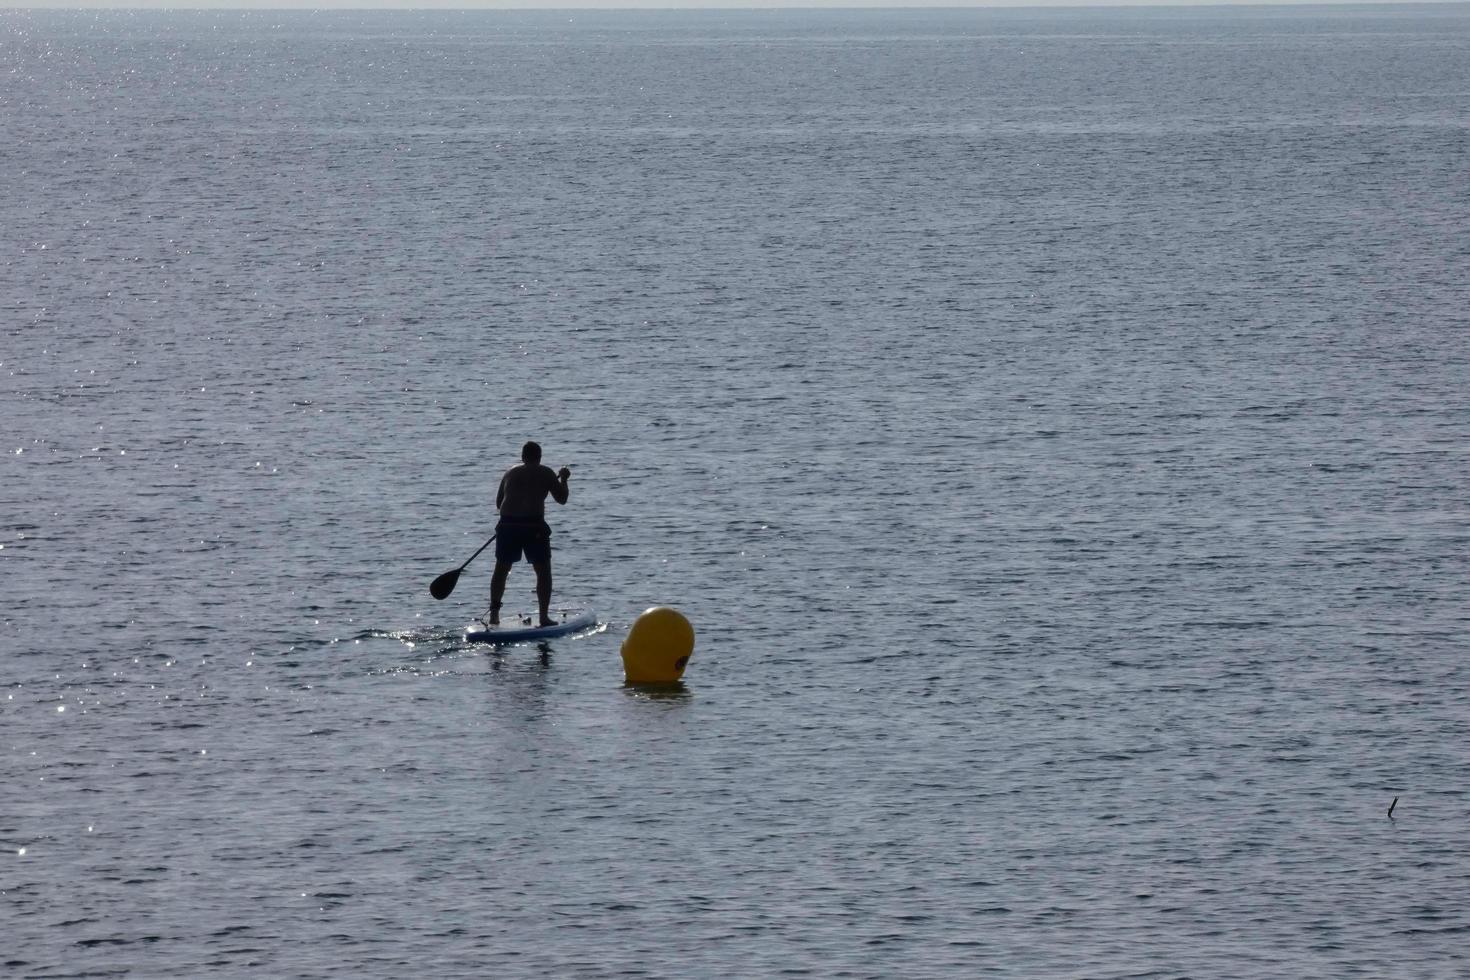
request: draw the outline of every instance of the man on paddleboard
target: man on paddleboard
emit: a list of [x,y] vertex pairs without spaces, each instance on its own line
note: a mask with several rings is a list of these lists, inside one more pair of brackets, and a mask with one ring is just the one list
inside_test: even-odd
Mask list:
[[541,446],[529,440],[522,448],[522,463],[508,469],[502,478],[495,498],[499,516],[495,549],[496,563],[492,579],[488,624],[498,626],[503,594],[511,567],[523,554],[534,569],[541,627],[551,625],[549,606],[552,589],[550,529],[544,518],[544,504],[548,494],[563,506],[568,501],[570,469],[563,467],[557,472],[541,464]]

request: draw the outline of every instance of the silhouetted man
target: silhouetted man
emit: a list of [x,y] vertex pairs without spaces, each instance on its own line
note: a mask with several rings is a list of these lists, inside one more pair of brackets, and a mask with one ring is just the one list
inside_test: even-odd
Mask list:
[[529,441],[522,448],[522,463],[508,469],[502,477],[496,498],[499,517],[495,550],[496,562],[491,585],[491,600],[488,623],[498,626],[503,594],[511,567],[523,554],[535,570],[540,626],[551,625],[549,606],[552,589],[550,529],[544,518],[544,502],[549,494],[562,506],[568,501],[570,469],[563,467],[556,473],[540,463],[542,452],[537,442]]

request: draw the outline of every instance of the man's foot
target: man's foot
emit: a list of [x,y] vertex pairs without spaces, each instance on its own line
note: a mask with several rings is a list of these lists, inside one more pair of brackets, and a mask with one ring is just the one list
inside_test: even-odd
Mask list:
[[546,627],[553,626],[557,624],[555,620],[547,617],[541,617],[539,625],[542,627]]
[[489,612],[486,618],[482,621],[486,623],[487,627],[494,627],[499,625],[499,609],[496,607],[492,607]]

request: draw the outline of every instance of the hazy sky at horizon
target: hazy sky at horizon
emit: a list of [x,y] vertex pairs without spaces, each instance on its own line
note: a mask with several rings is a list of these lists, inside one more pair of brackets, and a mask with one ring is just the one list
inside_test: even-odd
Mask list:
[[[1345,5],[1341,0],[1133,0],[1121,3],[1116,0],[1030,0],[918,0],[909,3],[902,0],[542,0],[335,0],[0,0],[0,10],[39,9],[191,9],[208,10],[261,9],[289,10],[358,9],[472,9],[495,10],[736,9],[965,7],[986,8],[1070,7],[1247,6],[1304,6]],[[1466,0],[1375,0],[1365,6],[1429,3],[1460,5]]]

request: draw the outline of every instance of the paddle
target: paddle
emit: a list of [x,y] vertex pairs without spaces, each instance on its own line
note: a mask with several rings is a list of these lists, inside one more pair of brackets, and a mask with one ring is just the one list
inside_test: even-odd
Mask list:
[[458,568],[447,572],[439,576],[431,583],[430,590],[432,596],[437,600],[442,600],[451,594],[457,583],[459,576],[468,565],[495,540],[496,535],[492,535],[465,563]]

